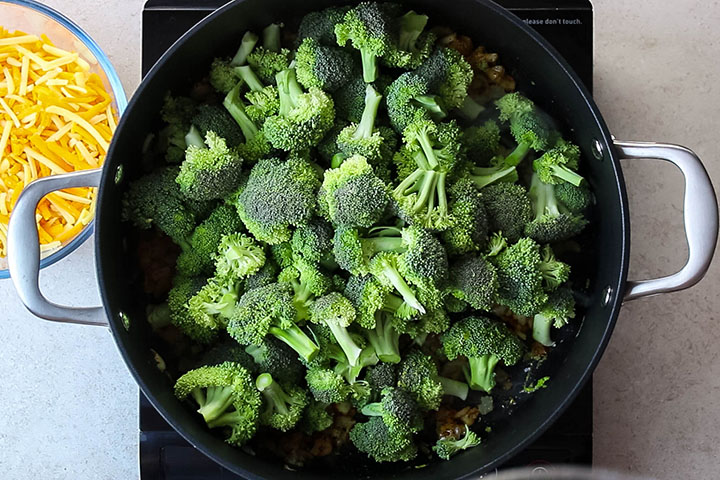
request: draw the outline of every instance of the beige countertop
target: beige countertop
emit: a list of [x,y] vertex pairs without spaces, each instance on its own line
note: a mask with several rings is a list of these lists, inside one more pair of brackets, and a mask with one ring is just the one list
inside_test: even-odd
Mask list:
[[[720,461],[720,331],[718,324],[720,268],[716,262],[701,285],[685,292],[638,300],[623,307],[614,335],[594,377],[594,464],[664,479],[715,479]],[[0,303],[6,311],[0,331],[0,369],[5,387],[0,393],[0,468],[5,478],[80,479],[137,479],[137,387],[124,366],[109,333],[103,329],[55,324],[38,320],[23,309],[8,280],[0,281]],[[618,139],[675,142],[695,149],[720,186],[720,165],[716,144],[720,125],[720,3],[716,0],[677,0],[671,3],[646,0],[595,0],[595,97],[612,132]],[[632,241],[630,278],[639,279],[670,273],[682,266],[687,251],[682,231],[682,177],[677,170],[660,162],[624,162],[631,209]],[[84,27],[109,54],[129,94],[137,87],[140,75],[141,11],[144,0],[45,0]],[[92,241],[88,242],[71,256],[45,271],[42,282],[52,299],[83,305],[98,303],[94,273]]]

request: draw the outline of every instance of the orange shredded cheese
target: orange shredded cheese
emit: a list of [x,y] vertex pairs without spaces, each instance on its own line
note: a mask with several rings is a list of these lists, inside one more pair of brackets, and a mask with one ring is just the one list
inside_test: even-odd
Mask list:
[[[12,32],[0,25],[0,257],[6,256],[7,226],[12,209],[23,188],[34,180],[44,176],[94,168],[103,164],[111,138],[117,126],[117,114],[112,106],[112,97],[105,89],[99,76],[91,72],[91,63],[77,53],[56,47],[45,35],[38,36],[21,32]],[[49,194],[38,205],[36,217],[42,252],[50,252],[75,237],[93,218],[96,192],[94,188],[71,188]]]

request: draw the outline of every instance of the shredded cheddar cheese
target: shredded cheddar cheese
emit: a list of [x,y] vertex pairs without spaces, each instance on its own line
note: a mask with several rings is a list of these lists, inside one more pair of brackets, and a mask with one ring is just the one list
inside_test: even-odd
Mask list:
[[[91,72],[91,64],[77,53],[58,48],[45,35],[39,36],[18,32],[12,32],[0,26],[0,257],[6,256],[7,227],[12,209],[21,191],[27,184],[40,177],[99,167],[104,162],[111,138],[117,126],[117,115],[112,106],[112,97],[105,89],[99,76]],[[76,236],[92,220],[96,193],[94,188],[72,188],[48,194],[38,205],[36,217],[42,252],[53,251]]]

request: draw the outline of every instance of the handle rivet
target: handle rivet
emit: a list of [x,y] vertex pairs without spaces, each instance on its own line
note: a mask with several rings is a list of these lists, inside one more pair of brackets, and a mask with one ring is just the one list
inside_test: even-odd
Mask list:
[[122,181],[124,174],[124,169],[122,164],[120,164],[116,169],[114,180],[114,181],[117,186]]
[[127,314],[121,311],[118,314],[119,319],[121,320],[122,324],[126,331],[129,331],[130,325],[130,319]]
[[591,149],[594,157],[598,160],[602,161],[604,158],[603,147],[599,140],[594,138],[591,145]]
[[602,293],[602,298],[601,303],[603,307],[607,306],[611,301],[613,296],[613,290],[610,286],[606,286],[608,287],[605,287]]

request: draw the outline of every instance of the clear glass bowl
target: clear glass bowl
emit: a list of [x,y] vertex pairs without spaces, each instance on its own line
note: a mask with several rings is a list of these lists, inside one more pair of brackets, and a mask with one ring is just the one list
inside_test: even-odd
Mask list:
[[[78,52],[91,66],[91,71],[99,75],[106,89],[114,99],[113,105],[119,116],[127,106],[127,100],[119,78],[107,56],[90,36],[72,21],[60,13],[34,0],[0,0],[0,25],[11,31],[18,30],[37,35],[45,34],[61,49]],[[56,249],[44,252],[40,267],[44,268],[60,260],[80,246],[92,234],[94,222],[90,222],[82,231]],[[8,278],[7,258],[0,258],[0,278]]]

